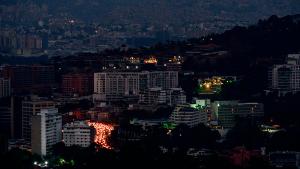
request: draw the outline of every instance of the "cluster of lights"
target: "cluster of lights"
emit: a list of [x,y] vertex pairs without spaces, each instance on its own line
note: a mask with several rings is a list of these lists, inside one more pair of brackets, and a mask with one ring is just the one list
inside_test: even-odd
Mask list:
[[261,125],[261,130],[264,132],[271,133],[269,134],[275,133],[282,130],[279,125],[267,126],[269,125]]
[[40,162],[40,163],[36,161],[33,163],[35,166],[38,166],[42,168],[44,168],[48,167],[48,163],[49,165],[48,161]]
[[168,60],[170,61],[168,62],[172,63],[181,64],[182,62],[182,57],[180,56],[174,56]]
[[94,141],[96,144],[100,145],[105,148],[108,149],[112,149],[112,148],[109,144],[107,139],[111,134],[112,130],[114,130],[114,129],[113,125],[109,124],[106,124],[98,122],[88,122],[88,125],[94,127],[96,131],[96,133]]
[[214,77],[205,79],[202,83],[201,81],[200,87],[206,90],[211,90],[216,87],[220,87],[225,83],[229,83],[229,81],[224,79],[225,78],[215,76]]
[[139,64],[140,62],[140,58],[136,57],[131,57],[128,59],[130,63],[135,64]]
[[157,60],[155,57],[150,57],[149,59],[145,59],[144,62],[146,64],[157,64],[158,61]]

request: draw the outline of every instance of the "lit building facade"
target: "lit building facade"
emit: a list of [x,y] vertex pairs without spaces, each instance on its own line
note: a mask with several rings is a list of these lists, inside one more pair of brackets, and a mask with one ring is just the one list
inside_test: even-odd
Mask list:
[[61,132],[62,128],[62,116],[58,114],[58,109],[41,109],[40,113],[35,114],[37,115],[32,116],[32,121],[31,130],[32,132],[31,137],[31,141],[32,153],[38,154],[44,156],[50,153],[52,149],[53,145],[54,145],[62,141],[62,136]]
[[86,122],[82,121],[76,121],[74,122],[65,124],[63,128],[63,142],[64,142],[66,146],[70,146],[75,145],[82,147],[87,147],[91,144],[92,140],[92,135],[91,128]]

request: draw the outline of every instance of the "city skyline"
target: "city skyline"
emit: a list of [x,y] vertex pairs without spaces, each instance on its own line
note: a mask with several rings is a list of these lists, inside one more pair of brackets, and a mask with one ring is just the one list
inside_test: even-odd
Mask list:
[[300,116],[299,111],[300,89],[300,2],[296,0],[188,0],[184,1],[168,0],[155,1],[147,0],[25,0],[0,0],[0,169],[76,169],[111,168],[152,169],[213,169],[217,168],[232,169],[289,169],[300,168]]

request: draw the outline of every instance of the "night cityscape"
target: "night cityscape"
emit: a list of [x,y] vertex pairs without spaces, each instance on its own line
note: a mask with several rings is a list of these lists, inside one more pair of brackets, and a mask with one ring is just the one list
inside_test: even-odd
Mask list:
[[163,169],[300,169],[300,1],[296,0],[159,0],[0,0],[0,169],[95,169],[100,168]]

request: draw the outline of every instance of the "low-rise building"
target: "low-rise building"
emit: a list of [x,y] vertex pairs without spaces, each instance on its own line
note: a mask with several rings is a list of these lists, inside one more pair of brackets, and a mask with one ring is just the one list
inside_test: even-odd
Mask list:
[[139,103],[142,104],[151,105],[166,104],[170,106],[173,106],[179,104],[185,104],[186,102],[186,96],[182,88],[173,88],[166,90],[161,89],[163,88],[150,88],[140,92]]
[[86,122],[82,121],[76,121],[74,122],[65,124],[63,128],[63,142],[64,142],[66,146],[70,146],[75,145],[83,147],[88,147],[91,143],[93,139],[92,138],[92,129]]
[[212,103],[212,119],[218,121],[218,124],[224,128],[232,128],[235,124],[237,119],[240,118],[247,118],[251,119],[254,123],[256,123],[260,121],[264,115],[264,107],[262,103],[239,103],[239,101],[235,100],[231,101],[216,101]]
[[189,126],[189,127],[193,127],[196,126],[201,123],[206,124],[207,124],[208,119],[207,118],[207,114],[205,111],[201,111],[191,107],[187,104],[183,104],[185,105],[177,105],[172,113],[170,117],[170,120],[171,122],[176,124],[177,125],[181,124],[185,124]]

